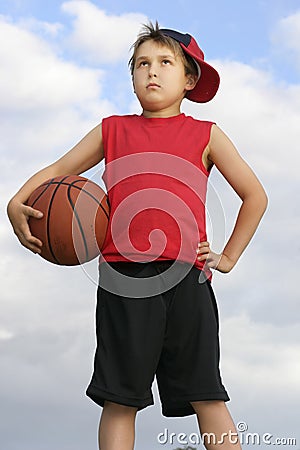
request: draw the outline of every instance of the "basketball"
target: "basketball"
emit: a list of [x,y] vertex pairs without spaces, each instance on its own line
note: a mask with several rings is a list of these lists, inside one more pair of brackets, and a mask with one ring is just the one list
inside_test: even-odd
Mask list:
[[106,235],[109,213],[109,207],[106,194],[98,185],[85,177],[74,175],[56,177],[48,180],[35,189],[27,201],[27,205],[42,212],[44,216],[40,219],[30,217],[29,224],[32,235],[41,240],[43,244],[40,256],[45,259],[55,264],[68,266],[77,265],[90,261],[99,255]]

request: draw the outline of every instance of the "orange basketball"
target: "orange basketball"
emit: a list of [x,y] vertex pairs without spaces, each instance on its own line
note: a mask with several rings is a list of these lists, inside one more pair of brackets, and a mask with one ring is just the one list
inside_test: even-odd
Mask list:
[[43,242],[41,257],[55,264],[68,266],[81,264],[90,261],[99,255],[106,235],[109,213],[109,208],[106,194],[98,185],[85,177],[73,175],[52,178],[36,188],[29,198],[27,204],[43,213],[43,219],[30,218],[29,225],[32,234]]

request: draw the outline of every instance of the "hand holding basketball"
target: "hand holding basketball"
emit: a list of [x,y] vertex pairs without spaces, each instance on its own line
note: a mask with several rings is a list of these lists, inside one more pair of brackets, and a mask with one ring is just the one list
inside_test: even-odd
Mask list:
[[[43,243],[40,254],[45,259],[55,264],[68,266],[81,264],[90,261],[99,255],[105,238],[108,221],[109,209],[106,195],[99,185],[84,177],[76,175],[54,177],[44,182],[33,191],[26,203],[32,208],[27,211],[30,215],[28,224],[33,236]],[[43,213],[43,218],[38,218],[35,209]]]
[[58,177],[48,180],[34,190],[30,196],[26,205],[15,199],[10,200],[7,209],[8,215],[14,230],[21,244],[33,252],[41,255],[44,259],[59,265],[77,265],[89,261],[99,255],[106,234],[109,212],[106,193],[99,186],[86,178],[79,176],[69,175],[71,176]]
[[28,224],[29,218],[33,217],[40,220],[43,216],[41,212],[14,199],[9,202],[7,209],[8,216],[13,228],[14,232],[23,246],[35,253],[41,253],[42,242],[39,239],[32,235]]

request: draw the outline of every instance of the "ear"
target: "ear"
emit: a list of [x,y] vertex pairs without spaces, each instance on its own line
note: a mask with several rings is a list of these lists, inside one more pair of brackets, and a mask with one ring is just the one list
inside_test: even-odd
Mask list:
[[197,77],[195,75],[189,74],[187,76],[186,87],[184,88],[188,91],[193,90],[197,82]]
[[134,79],[133,74],[131,78],[132,80],[133,91],[135,94],[136,91],[135,90]]

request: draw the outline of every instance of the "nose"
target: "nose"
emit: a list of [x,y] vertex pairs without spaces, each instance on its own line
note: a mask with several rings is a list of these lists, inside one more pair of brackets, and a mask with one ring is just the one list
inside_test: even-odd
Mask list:
[[149,78],[157,77],[157,70],[154,64],[151,64],[149,67],[149,74],[148,72]]

